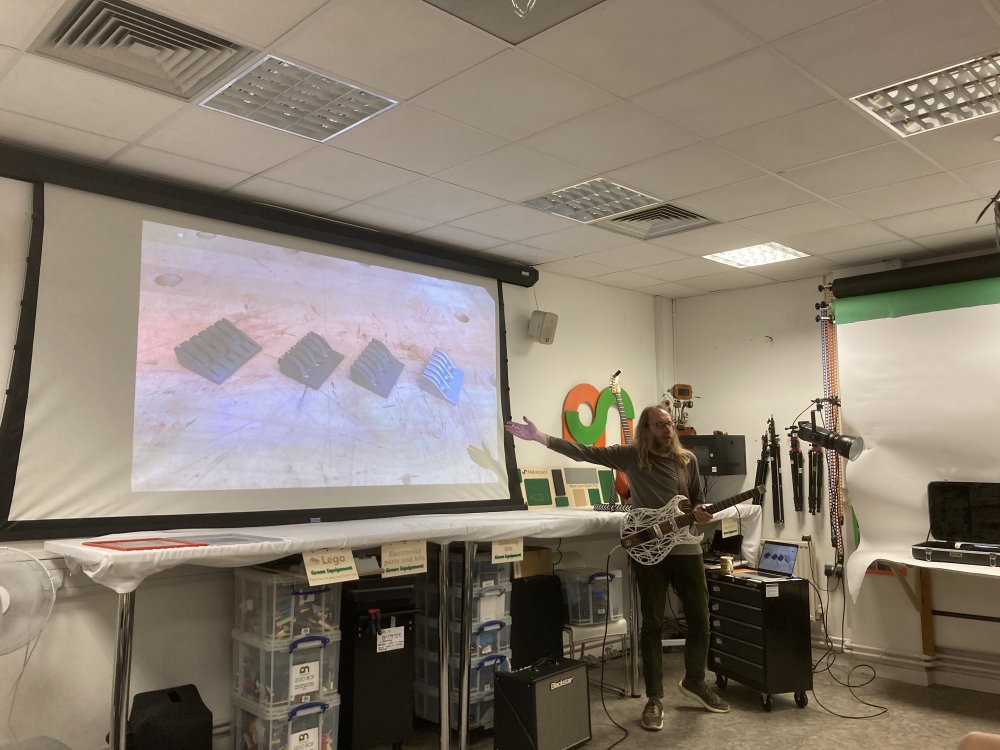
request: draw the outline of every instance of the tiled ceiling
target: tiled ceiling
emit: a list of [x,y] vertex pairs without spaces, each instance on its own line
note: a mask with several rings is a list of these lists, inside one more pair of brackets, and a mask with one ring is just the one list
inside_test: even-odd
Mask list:
[[[851,97],[1000,50],[1000,0],[600,0],[476,0],[490,9],[464,20],[446,9],[463,3],[419,0],[133,0],[145,9],[257,51],[244,69],[267,54],[294,62],[400,103],[323,144],[198,106],[220,82],[186,101],[36,54],[36,39],[77,0],[4,0],[0,17],[0,143],[27,147],[437,243],[472,254],[532,264],[541,270],[650,294],[684,297],[815,276],[855,268],[889,267],[996,250],[992,210],[976,218],[1000,188],[1000,116],[990,115],[904,139],[853,105]],[[528,199],[600,177],[716,221],[713,226],[642,240],[524,206]],[[806,258],[739,271],[701,258],[705,255],[763,242],[779,242],[809,254]]]

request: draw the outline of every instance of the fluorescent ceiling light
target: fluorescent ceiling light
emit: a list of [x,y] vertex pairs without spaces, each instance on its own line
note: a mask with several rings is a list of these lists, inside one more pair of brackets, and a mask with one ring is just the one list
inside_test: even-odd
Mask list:
[[873,117],[904,137],[987,115],[1000,112],[1000,51],[920,77],[915,78],[855,97],[851,100]]
[[586,223],[647,207],[661,202],[660,200],[601,178],[596,178],[586,182],[564,188],[524,201],[525,205]]
[[711,260],[738,268],[747,268],[809,256],[806,254],[775,242],[763,244],[702,256],[706,259]]
[[330,76],[272,56],[266,56],[249,70],[203,101],[202,106],[230,114],[271,127],[322,142],[363,122],[398,103]]

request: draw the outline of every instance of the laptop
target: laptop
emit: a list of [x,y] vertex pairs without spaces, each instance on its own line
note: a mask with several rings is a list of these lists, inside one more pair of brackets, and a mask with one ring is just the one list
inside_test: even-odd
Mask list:
[[787,579],[793,577],[799,546],[795,544],[772,541],[763,541],[756,569],[741,576],[755,580],[764,580]]

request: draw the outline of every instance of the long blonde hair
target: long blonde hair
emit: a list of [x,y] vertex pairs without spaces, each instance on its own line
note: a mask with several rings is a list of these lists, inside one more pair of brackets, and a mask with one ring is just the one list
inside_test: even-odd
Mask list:
[[[654,442],[652,432],[649,426],[654,411],[662,411],[668,413],[666,409],[658,405],[652,405],[643,409],[637,422],[635,432],[635,442],[638,452],[638,462],[641,469],[648,470],[651,466],[651,455]],[[686,467],[693,457],[692,453],[683,447],[675,431],[666,457],[676,462],[679,467]]]

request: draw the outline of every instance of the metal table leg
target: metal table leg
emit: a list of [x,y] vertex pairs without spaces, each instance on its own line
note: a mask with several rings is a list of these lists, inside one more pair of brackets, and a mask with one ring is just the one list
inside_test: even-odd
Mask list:
[[113,682],[113,690],[109,739],[110,750],[126,750],[126,743],[132,645],[135,598],[135,591],[119,594],[117,618],[116,649]]

